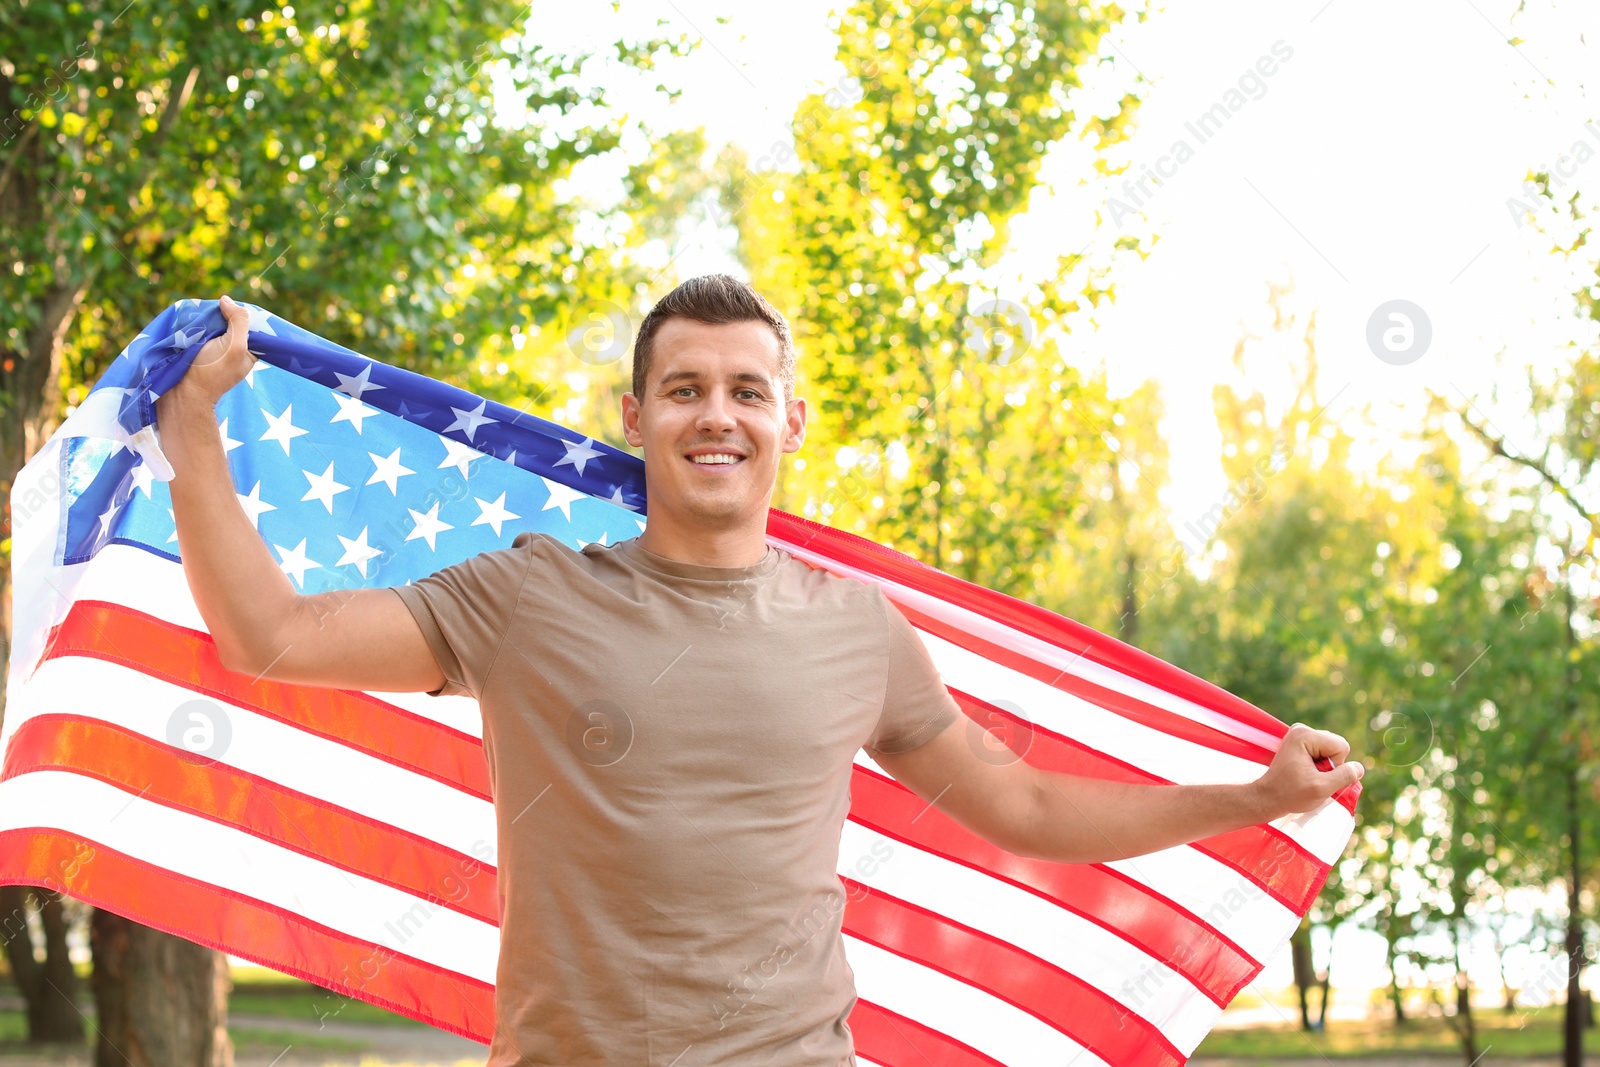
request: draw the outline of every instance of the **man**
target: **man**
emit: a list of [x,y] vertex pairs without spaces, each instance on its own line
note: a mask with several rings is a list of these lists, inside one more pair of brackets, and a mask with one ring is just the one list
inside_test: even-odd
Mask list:
[[909,789],[996,845],[1023,855],[1079,864],[1131,857],[1311,809],[1362,775],[1341,737],[1296,726],[1256,783],[1225,786],[1133,786],[1059,775],[979,757],[918,635],[875,585],[832,576],[765,544],[765,524],[780,459],[803,444],[807,405],[794,395],[794,353],[786,320],[749,286],[724,275],[686,281],[648,314],[636,340],[632,390],[622,398],[623,433],[644,455],[650,518],[640,538],[574,552],[544,534],[529,534],[407,586],[303,596],[287,581],[236,501],[214,414],[215,402],[249,370],[248,313],[224,297],[228,334],[207,344],[180,384],[157,402],[162,444],[177,473],[170,486],[187,580],[228,669],[294,683],[361,690],[472,694],[480,702],[497,819],[501,938],[491,1064],[829,1065],[854,1063],[848,1019],[855,993],[840,931],[844,897],[836,869],[853,755],[862,748]]

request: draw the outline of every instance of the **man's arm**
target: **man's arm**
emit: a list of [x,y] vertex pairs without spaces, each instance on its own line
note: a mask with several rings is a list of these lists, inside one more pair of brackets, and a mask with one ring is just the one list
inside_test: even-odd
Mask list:
[[215,415],[216,401],[246,375],[254,359],[247,350],[248,311],[223,296],[222,309],[229,324],[227,333],[205,345],[179,383],[156,401],[160,442],[176,473],[169,484],[183,567],[192,595],[226,668],[253,676],[308,685],[376,691],[432,691],[444,684],[445,678],[411,612],[392,588],[366,589],[304,595],[294,589],[238,503]]
[[[1350,747],[1336,734],[1293,725],[1267,771],[1252,784],[1151,786],[1127,784],[1042,771],[1019,760],[1002,766],[981,759],[968,744],[969,719],[961,718],[922,746],[904,753],[879,755],[876,761],[896,779],[972,831],[1014,854],[1068,863],[1096,863],[1135,857],[1312,809],[1362,776],[1362,765],[1345,761]],[[1317,770],[1314,761],[1325,756],[1335,765],[1332,771]]]

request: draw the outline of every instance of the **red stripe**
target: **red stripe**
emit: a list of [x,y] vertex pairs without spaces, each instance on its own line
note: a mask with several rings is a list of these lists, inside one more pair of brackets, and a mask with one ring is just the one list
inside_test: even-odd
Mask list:
[[[1307,911],[1331,872],[1329,867],[1276,827],[1262,824],[1199,840],[1190,845],[1252,880],[1287,908],[1302,914]],[[1028,721],[1001,707],[993,706],[952,688],[950,692],[973,722],[972,730],[988,728],[992,737],[1025,758],[1028,764],[1053,772],[1138,784],[1173,784],[1165,779]]]
[[856,1053],[886,1067],[1006,1067],[1001,1062],[976,1050],[948,1035],[866,1000],[857,999],[848,1022]]
[[[1081,656],[1278,738],[1286,732],[1285,724],[1246,701],[1171,664],[1054,612],[963,580],[872,541],[777,509],[768,509],[767,537],[781,546],[802,547],[868,575],[912,589],[971,612],[1060,649],[1073,656]],[[1353,813],[1361,790],[1360,782],[1335,794],[1335,799]],[[1228,736],[1218,731],[1208,731],[1213,740]],[[909,617],[910,609],[896,602]]]
[[929,911],[847,879],[849,898],[843,921],[846,932],[897,955],[979,988],[1036,1018],[1118,1067],[1181,1067],[1185,1058],[1156,1026],[1084,980],[1013,945]]
[[[42,885],[180,937],[227,952],[486,1044],[494,1032],[493,986],[348,935],[281,908],[214,885],[179,875],[86,839],[44,827],[0,831],[0,884]],[[337,998],[330,998],[329,1013],[339,1008]]]
[[[1058,667],[1042,663],[1025,654],[987,640],[897,600],[896,605],[916,627],[1004,667],[1051,687],[1070,694],[1122,717],[1184,741],[1263,765],[1270,763],[1273,751],[1126,694],[1096,684]],[[1280,735],[1285,731],[1280,726],[1273,734]]]
[[979,837],[893,781],[857,766],[851,780],[852,819],[879,833],[1001,880],[1065,908],[1171,966],[1222,1007],[1261,970],[1261,964],[1220,932],[1166,897],[1102,865],[1063,864],[1017,856]]
[[0,781],[35,770],[63,770],[94,778],[172,808],[182,810],[411,894],[435,904],[498,926],[498,895],[495,868],[422,837],[176,747],[167,746],[116,725],[51,714],[31,718],[19,727],[7,746]]
[[269,680],[252,681],[249,676],[227,670],[218,660],[214,640],[206,633],[179,626],[123,605],[100,601],[78,601],[51,631],[42,660],[77,655],[102,659],[257,712],[480,797],[491,800],[490,780],[481,740],[355,691],[288,684]]

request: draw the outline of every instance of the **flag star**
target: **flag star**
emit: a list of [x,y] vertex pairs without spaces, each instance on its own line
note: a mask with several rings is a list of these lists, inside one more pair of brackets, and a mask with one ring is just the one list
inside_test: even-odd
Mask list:
[[175,523],[175,516],[174,509],[168,507],[167,509],[174,525],[173,531],[166,540],[166,543],[171,543],[177,541],[177,533]]
[[269,415],[263,407],[262,412],[269,423],[270,428],[260,436],[259,441],[276,441],[282,445],[285,456],[289,454],[291,440],[295,437],[306,434],[308,430],[294,426],[291,421],[292,403],[278,416]]
[[430,550],[436,550],[435,538],[438,533],[455,528],[451,525],[443,523],[438,517],[440,502],[436,501],[426,515],[413,509],[407,509],[417,526],[406,538],[407,542],[420,537],[427,540]]
[[387,387],[368,381],[373,365],[367,364],[358,376],[348,376],[335,371],[334,373],[340,384],[335,387],[335,391],[345,394],[356,400],[360,400],[365,391],[381,390]]
[[586,498],[587,494],[558,482],[541,476],[541,480],[552,494],[541,510],[548,510],[559,507],[568,521],[571,521],[570,504],[575,501]]
[[102,540],[109,535],[111,526],[120,508],[114,499],[105,512],[99,515],[100,527],[97,538]]
[[515,467],[517,453],[515,449],[513,449],[503,461]]
[[341,566],[352,563],[358,567],[363,578],[368,577],[367,564],[373,558],[383,554],[383,550],[369,546],[367,542],[368,529],[365,525],[356,539],[350,539],[336,534],[346,550],[335,565]]
[[480,507],[481,515],[473,521],[471,525],[491,524],[496,537],[501,536],[501,523],[506,520],[522,517],[505,509],[504,505],[506,493],[502,492],[497,500],[491,502],[478,498],[474,498]]
[[294,578],[297,584],[303,591],[304,585],[304,575],[307,570],[321,567],[320,563],[310,560],[305,554],[306,538],[302,538],[298,545],[292,550],[277,545],[273,545],[280,555],[280,569]]
[[593,448],[593,440],[587,437],[581,442],[573,442],[562,440],[562,444],[566,450],[566,454],[553,465],[558,466],[570,463],[575,466],[580,476],[584,474],[586,463],[602,455],[600,451]]
[[334,392],[334,398],[340,408],[339,412],[330,420],[330,424],[340,421],[348,421],[352,423],[358,435],[362,432],[362,419],[378,414],[377,410],[366,405],[358,399],[349,397],[339,392]]
[[253,376],[263,365],[263,361],[257,359],[252,362],[250,370],[245,374],[245,380],[249,386],[253,389],[255,384],[253,380]]
[[135,492],[143,491],[147,499],[151,499],[151,486],[154,479],[153,470],[146,464],[141,462],[132,469],[131,476]]
[[578,550],[580,551],[589,544],[597,544],[603,547],[607,545],[608,532],[603,532],[598,541],[586,542],[581,539],[577,539]]
[[439,464],[437,469],[454,466],[460,470],[464,479],[470,477],[469,466],[473,460],[483,457],[483,453],[469,446],[448,438],[440,438],[447,449],[447,455]]
[[235,448],[242,446],[243,442],[231,439],[228,435],[228,423],[229,419],[225,417],[218,426],[221,434],[225,455],[230,452]]
[[332,497],[341,492],[347,491],[349,487],[333,480],[334,464],[331,460],[325,471],[320,476],[307,470],[301,472],[307,477],[310,487],[300,501],[316,499],[323,503],[328,513],[332,515]]
[[607,498],[608,502],[630,510],[637,511],[639,507],[623,499],[621,486],[617,486],[614,491],[611,497]]
[[369,485],[382,482],[390,488],[392,494],[397,495],[397,481],[399,477],[416,473],[400,464],[400,454],[401,450],[398,446],[388,457],[381,457],[372,452],[367,453],[377,467],[365,484]]
[[642,520],[635,520],[637,525],[638,525],[641,533],[645,531],[646,527],[646,522]]
[[249,304],[243,304],[249,314],[248,333],[263,333],[274,336],[278,336],[277,332],[271,325],[271,314],[263,309]]
[[469,411],[453,407],[450,409],[456,416],[455,420],[441,432],[447,433],[453,430],[462,430],[466,435],[469,441],[475,442],[474,436],[476,429],[483,424],[494,423],[499,421],[483,414],[486,407],[487,401],[483,399],[476,408]]
[[[178,350],[182,350],[188,347],[192,341],[191,337],[182,329],[178,329],[173,335],[169,343],[171,347]],[[195,337],[201,336],[197,330]]]
[[276,510],[275,506],[260,500],[259,493],[261,484],[258,480],[248,495],[235,493],[237,498],[255,527],[259,532],[259,517],[267,511]]

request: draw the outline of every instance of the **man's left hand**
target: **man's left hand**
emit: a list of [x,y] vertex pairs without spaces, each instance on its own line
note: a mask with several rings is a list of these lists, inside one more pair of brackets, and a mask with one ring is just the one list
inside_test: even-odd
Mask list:
[[[1344,738],[1332,732],[1316,730],[1297,723],[1290,728],[1267,770],[1254,784],[1268,821],[1286,815],[1310,811],[1334,794],[1358,781],[1365,772],[1360,762],[1346,762],[1350,746]],[[1333,764],[1332,770],[1322,771],[1314,764],[1323,757]]]

